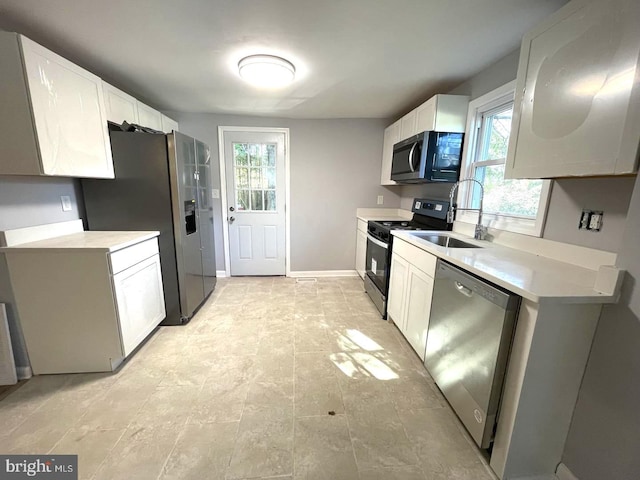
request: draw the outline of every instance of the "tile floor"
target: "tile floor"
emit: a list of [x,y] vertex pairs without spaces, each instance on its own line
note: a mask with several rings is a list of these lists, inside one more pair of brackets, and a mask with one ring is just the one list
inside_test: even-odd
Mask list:
[[80,478],[97,480],[144,479],[245,479],[254,478],[350,480],[489,480],[495,478],[414,354],[394,325],[383,322],[364,292],[359,278],[318,279],[315,283],[283,278],[221,278],[216,291],[186,327],[163,327],[115,374],[84,374],[35,377],[0,402],[0,453],[78,453]]

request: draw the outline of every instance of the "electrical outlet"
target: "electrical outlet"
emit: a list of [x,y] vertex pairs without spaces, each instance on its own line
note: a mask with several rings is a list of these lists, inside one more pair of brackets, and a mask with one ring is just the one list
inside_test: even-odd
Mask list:
[[581,230],[585,230],[592,231],[596,232],[601,230],[603,222],[603,211],[582,210],[580,219],[578,227]]
[[72,206],[70,196],[61,196],[60,198],[62,206],[62,211],[70,211],[72,210]]
[[212,198],[215,199],[219,199],[220,197],[220,193],[219,189],[212,189]]
[[377,200],[377,204],[379,205],[383,205],[383,195],[378,195]]
[[593,212],[590,216],[588,229],[592,231],[600,231],[600,230],[602,226],[602,220],[603,212],[599,211],[597,212]]

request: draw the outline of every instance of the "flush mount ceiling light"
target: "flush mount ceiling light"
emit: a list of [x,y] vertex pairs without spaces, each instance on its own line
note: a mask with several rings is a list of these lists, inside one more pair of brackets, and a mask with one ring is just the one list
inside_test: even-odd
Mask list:
[[259,87],[270,88],[282,87],[292,82],[295,76],[295,68],[293,64],[283,58],[275,56],[262,54],[248,56],[241,59],[238,64],[239,75],[246,81],[251,84]]

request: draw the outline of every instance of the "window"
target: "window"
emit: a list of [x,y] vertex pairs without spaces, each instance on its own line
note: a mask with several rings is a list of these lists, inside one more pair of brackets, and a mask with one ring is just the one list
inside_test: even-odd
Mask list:
[[[484,217],[489,227],[537,236],[541,236],[549,192],[550,181],[536,180],[512,180],[504,179],[505,165],[511,131],[511,122],[513,114],[515,81],[471,102],[469,108],[467,130],[468,134],[465,143],[465,158],[461,178],[474,178],[483,184],[484,190],[483,207]],[[461,208],[480,208],[481,190],[476,183],[466,182],[460,185],[460,193],[458,197]],[[458,220],[475,224],[477,220],[477,213],[461,211]]]
[[276,211],[276,144],[233,143],[234,172],[236,195],[236,210],[241,211]]

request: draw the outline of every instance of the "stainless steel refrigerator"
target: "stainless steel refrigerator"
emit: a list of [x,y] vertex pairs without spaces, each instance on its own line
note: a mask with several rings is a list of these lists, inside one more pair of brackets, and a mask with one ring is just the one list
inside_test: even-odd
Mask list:
[[162,325],[185,324],[213,290],[216,283],[216,271],[214,247],[210,148],[206,144],[178,132],[168,134],[124,131],[118,126],[110,124],[110,134],[115,173],[114,180],[82,179],[82,186],[88,230],[160,230],[159,245],[167,317]]

